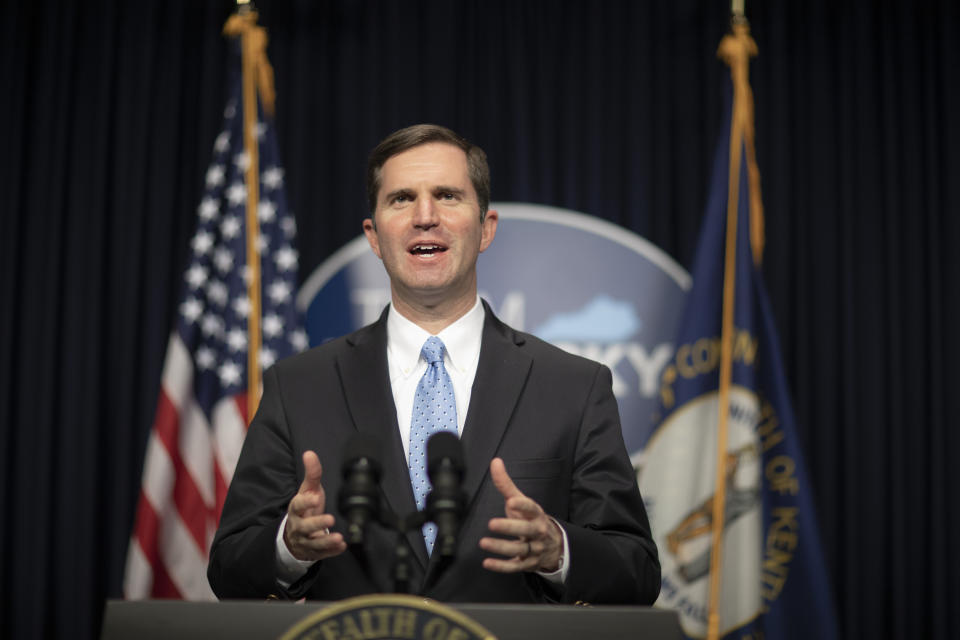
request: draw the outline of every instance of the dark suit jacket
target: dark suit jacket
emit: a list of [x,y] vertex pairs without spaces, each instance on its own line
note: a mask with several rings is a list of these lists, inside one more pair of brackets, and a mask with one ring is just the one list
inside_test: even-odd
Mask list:
[[[468,499],[455,562],[441,567],[437,553],[429,558],[419,529],[405,536],[412,554],[412,586],[417,592],[442,601],[652,603],[661,586],[659,561],[633,471],[625,450],[609,369],[599,364],[570,354],[500,323],[487,306],[481,351],[462,438],[467,467],[464,484]],[[342,479],[341,458],[345,444],[358,430],[379,440],[384,448],[381,488],[385,504],[400,515],[416,510],[399,433],[387,366],[386,311],[379,321],[344,337],[278,363],[264,374],[264,395],[246,438],[212,548],[207,578],[219,598],[301,597],[328,600],[393,589],[392,566],[398,537],[376,524],[367,533],[366,553],[350,551],[318,563],[285,593],[275,579],[275,542],[280,523],[303,478],[302,452],[313,449],[321,459],[327,510],[343,525],[336,503]],[[565,585],[559,590],[535,574],[499,574],[483,569],[480,562],[488,555],[477,546],[490,518],[504,516],[504,501],[489,477],[489,461],[500,455],[517,486],[564,526],[569,540],[570,566]]]

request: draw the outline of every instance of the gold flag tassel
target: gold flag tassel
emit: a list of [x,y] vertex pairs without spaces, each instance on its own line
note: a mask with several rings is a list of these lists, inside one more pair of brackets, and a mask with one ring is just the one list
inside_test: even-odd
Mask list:
[[257,130],[257,92],[266,114],[273,116],[275,97],[273,82],[273,72],[266,55],[267,38],[266,29],[257,25],[257,13],[245,4],[227,20],[223,30],[225,36],[241,39],[244,150],[248,159],[245,178],[247,189],[246,214],[246,248],[248,279],[247,284],[250,309],[248,316],[248,382],[247,395],[248,421],[252,419],[258,407],[261,390],[261,374],[259,360],[262,339],[260,323],[262,310],[260,261],[258,248],[259,238],[258,208],[259,200],[259,154]]
[[743,151],[745,147],[750,195],[750,235],[752,252],[755,264],[761,264],[764,242],[763,213],[754,144],[753,99],[749,81],[749,59],[759,53],[756,44],[749,34],[749,25],[742,15],[742,3],[739,12],[735,12],[731,33],[724,37],[718,48],[718,55],[730,68],[733,90],[733,104],[729,146],[729,172],[721,340],[716,478],[716,491],[713,503],[709,598],[708,605],[708,640],[718,640],[720,633],[719,605],[722,569],[722,549],[726,491],[725,477],[728,440],[729,400],[732,377],[732,363],[736,266],[736,246],[738,215],[740,174]]

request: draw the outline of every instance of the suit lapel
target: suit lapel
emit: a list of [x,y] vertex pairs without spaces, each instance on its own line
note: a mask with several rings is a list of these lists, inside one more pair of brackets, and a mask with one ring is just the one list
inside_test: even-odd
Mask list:
[[489,462],[495,455],[526,381],[532,362],[531,358],[517,347],[525,342],[523,338],[498,320],[484,301],[486,313],[480,356],[471,395],[471,400],[462,436],[462,440],[467,464],[464,486],[467,496],[467,504],[471,503],[489,469]]
[[[346,401],[358,431],[382,443],[382,467],[381,487],[390,508],[395,514],[406,515],[417,511],[397,422],[396,409],[391,388],[387,363],[386,310],[376,323],[348,338],[348,344],[353,348],[343,357],[337,360]],[[407,538],[421,567],[425,568],[428,560],[421,530],[417,528],[407,532]]]
[[[466,463],[466,473],[463,483],[468,509],[460,534],[462,540],[466,534],[466,524],[470,517],[470,507],[483,480],[489,472],[489,462],[495,455],[523,389],[532,363],[531,358],[516,347],[524,343],[524,338],[499,321],[484,301],[486,315],[483,331],[480,355],[471,393],[471,398],[461,439]],[[428,589],[437,581],[444,570],[437,556],[431,556],[423,589]],[[486,522],[471,524],[471,531],[476,525],[486,531]]]

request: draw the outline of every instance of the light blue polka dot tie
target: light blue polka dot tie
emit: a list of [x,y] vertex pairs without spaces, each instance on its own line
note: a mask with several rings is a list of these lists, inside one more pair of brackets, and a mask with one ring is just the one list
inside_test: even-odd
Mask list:
[[[452,382],[443,362],[445,346],[439,338],[431,335],[424,344],[420,353],[429,365],[420,380],[415,395],[410,434],[408,467],[417,507],[420,511],[424,509],[430,485],[427,473],[426,444],[430,436],[441,431],[450,431],[457,434],[456,405]],[[428,553],[432,553],[437,531],[435,524],[429,523],[424,525],[422,530]]]

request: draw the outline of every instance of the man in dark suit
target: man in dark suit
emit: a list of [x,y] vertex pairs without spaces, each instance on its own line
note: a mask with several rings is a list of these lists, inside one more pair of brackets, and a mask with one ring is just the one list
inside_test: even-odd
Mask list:
[[[399,543],[411,553],[411,587],[419,594],[445,601],[652,603],[659,591],[660,569],[646,514],[625,449],[609,369],[504,326],[477,296],[476,260],[495,238],[498,217],[489,206],[489,172],[483,151],[446,128],[419,124],[392,134],[373,150],[368,168],[369,217],[363,224],[365,234],[390,277],[392,302],[375,324],[277,364],[265,373],[263,399],[248,432],[212,548],[207,577],[220,598],[306,597],[327,600],[393,589],[393,559]],[[342,480],[342,453],[354,433],[366,434],[383,445],[381,490],[386,505],[398,515],[414,512],[424,496],[415,487],[420,481],[425,383],[449,401],[446,429],[460,434],[466,461],[464,484],[467,500],[454,560],[446,561],[429,550],[434,543],[428,530],[409,530],[402,539],[380,524],[369,525],[363,548],[347,548],[336,501]],[[426,344],[439,345],[439,358],[429,356]]]

